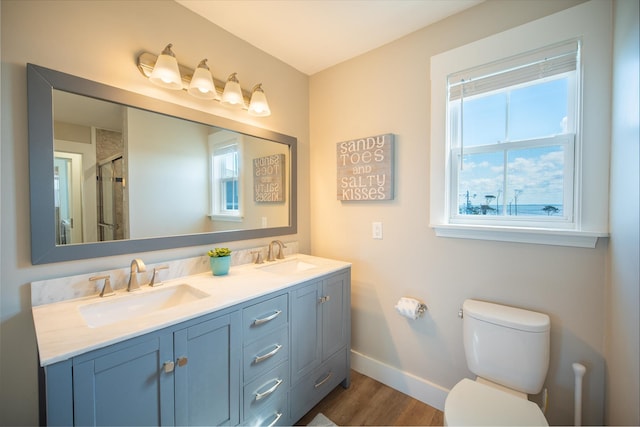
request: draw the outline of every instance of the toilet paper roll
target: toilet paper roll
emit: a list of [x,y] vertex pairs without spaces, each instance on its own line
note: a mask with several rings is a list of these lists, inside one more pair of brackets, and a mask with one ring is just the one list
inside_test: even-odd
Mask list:
[[399,314],[405,317],[416,320],[426,309],[426,306],[422,303],[416,299],[408,297],[403,297],[396,303],[395,307]]

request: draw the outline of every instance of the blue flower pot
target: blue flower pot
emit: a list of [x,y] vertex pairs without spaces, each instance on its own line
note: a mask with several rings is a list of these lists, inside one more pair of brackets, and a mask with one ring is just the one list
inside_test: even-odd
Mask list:
[[210,265],[213,276],[219,276],[228,274],[230,266],[231,256],[226,256],[224,257],[210,257]]

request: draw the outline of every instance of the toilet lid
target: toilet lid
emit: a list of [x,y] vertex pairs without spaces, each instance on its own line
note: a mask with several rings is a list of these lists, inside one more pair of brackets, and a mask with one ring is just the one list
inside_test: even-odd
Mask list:
[[515,396],[481,383],[468,379],[464,379],[453,387],[446,398],[444,411],[445,423],[449,426],[507,426],[549,426],[541,410],[534,402]]

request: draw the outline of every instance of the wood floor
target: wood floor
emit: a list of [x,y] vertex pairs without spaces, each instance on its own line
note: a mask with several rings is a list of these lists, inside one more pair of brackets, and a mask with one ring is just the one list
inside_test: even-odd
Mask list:
[[340,426],[443,426],[443,413],[436,409],[389,387],[373,379],[351,370],[351,386],[347,390],[339,386],[335,389],[302,418],[296,425],[306,425],[320,412]]

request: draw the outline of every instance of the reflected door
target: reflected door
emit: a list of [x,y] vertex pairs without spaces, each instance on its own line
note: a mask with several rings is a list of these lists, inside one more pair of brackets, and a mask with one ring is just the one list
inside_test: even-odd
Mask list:
[[123,166],[123,160],[122,156],[117,156],[99,164],[97,171],[98,199],[98,235],[99,241],[103,241],[120,240],[124,238],[123,233],[123,203],[124,181],[122,176]]
[[56,224],[56,244],[61,245],[76,243],[82,243],[83,239],[82,230],[82,155],[74,153],[60,152],[56,151],[54,158],[54,192]]

